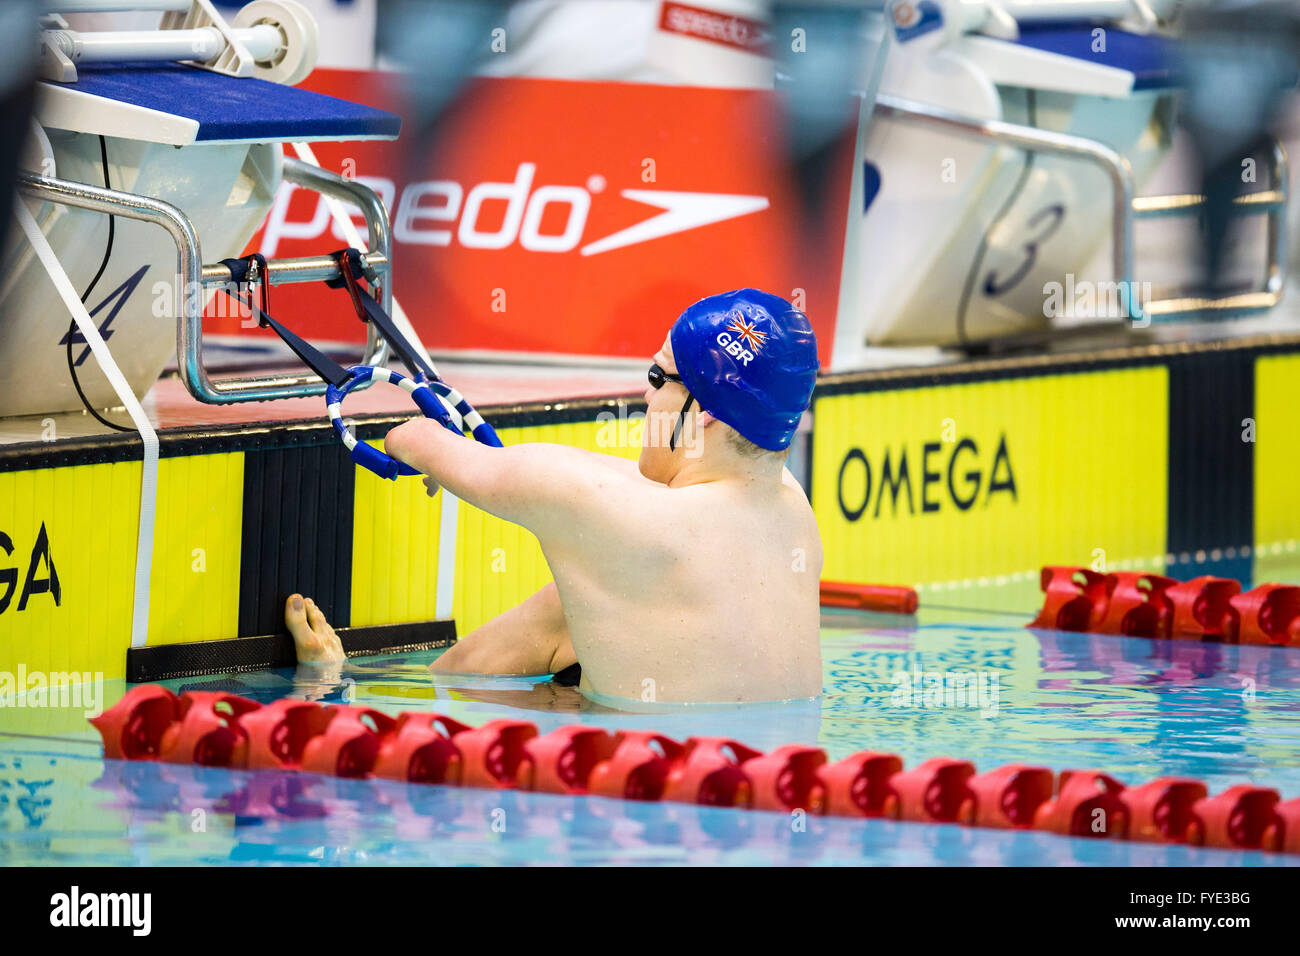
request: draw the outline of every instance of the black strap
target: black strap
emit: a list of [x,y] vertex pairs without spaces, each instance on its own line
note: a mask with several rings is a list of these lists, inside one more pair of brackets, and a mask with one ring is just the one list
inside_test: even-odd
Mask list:
[[255,253],[245,258],[220,260],[222,264],[230,269],[233,283],[241,284],[246,280],[252,260],[258,263],[261,294],[261,308],[254,306],[251,300],[245,300],[236,293],[227,292],[249,307],[257,317],[260,326],[274,330],[285,343],[315,374],[328,383],[340,387],[350,378],[349,372],[268,314],[270,285],[265,257]]
[[682,408],[670,439],[670,452],[675,450],[677,442],[680,438],[686,416],[694,400],[694,396],[688,392],[687,398]]
[[349,248],[333,254],[333,258],[339,264],[341,279],[327,281],[331,288],[346,288],[352,301],[358,317],[361,321],[371,323],[413,375],[422,375],[429,380],[437,380],[437,375],[424,357],[395,326],[390,317],[374,297],[362,291],[358,283],[359,278],[367,277],[364,262],[358,250]]

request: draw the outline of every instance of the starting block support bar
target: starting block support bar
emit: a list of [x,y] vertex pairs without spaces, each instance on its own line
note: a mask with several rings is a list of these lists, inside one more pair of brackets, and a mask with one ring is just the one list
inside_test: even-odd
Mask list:
[[[267,260],[267,271],[262,278],[274,285],[338,279],[340,274],[336,261],[327,255],[312,257],[284,258]],[[201,272],[201,281],[206,287],[221,286],[231,283],[231,274],[228,267],[219,263],[203,265]],[[377,272],[387,272],[389,265],[387,257],[380,253],[367,253],[362,255],[367,267]]]
[[131,11],[153,11],[164,12],[189,10],[191,4],[190,0],[48,0],[45,6],[46,12],[59,13],[92,13]]
[[[45,30],[46,41],[55,44],[73,63],[189,60],[206,61],[214,59],[225,50],[226,40],[220,31],[211,26],[185,30],[83,32],[68,30]],[[269,59],[282,49],[282,38],[276,28],[263,24],[251,28],[234,30],[233,35],[244,45],[255,60]]]
[[[324,395],[326,384],[314,374],[298,374],[210,379],[202,361],[202,317],[209,287],[232,281],[226,266],[204,266],[197,234],[187,215],[171,203],[149,197],[21,172],[17,178],[20,192],[35,199],[156,224],[167,232],[177,247],[177,356],[181,379],[195,398],[210,405]],[[292,183],[358,206],[366,217],[370,252],[365,260],[382,281],[376,283],[377,297],[386,312],[391,310],[391,230],[388,215],[379,196],[362,184],[295,159],[284,158],[284,178]],[[327,257],[267,261],[272,282],[295,282],[338,278],[338,265]],[[388,344],[368,325],[368,337],[361,364],[382,366],[388,357]]]

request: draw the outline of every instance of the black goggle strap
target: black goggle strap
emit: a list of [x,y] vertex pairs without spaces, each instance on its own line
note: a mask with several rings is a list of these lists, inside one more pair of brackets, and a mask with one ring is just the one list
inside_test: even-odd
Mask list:
[[694,396],[688,393],[687,399],[683,405],[677,421],[670,439],[670,452],[675,450],[677,443],[680,439],[681,433],[683,429],[686,415],[694,401]]

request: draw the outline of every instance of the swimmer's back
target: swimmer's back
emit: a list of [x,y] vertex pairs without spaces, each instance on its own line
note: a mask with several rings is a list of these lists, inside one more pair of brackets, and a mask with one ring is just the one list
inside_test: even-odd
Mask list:
[[780,487],[756,488],[751,482],[719,481],[671,489],[646,483],[637,491],[642,519],[617,529],[618,543],[595,562],[582,560],[582,549],[558,546],[560,560],[552,561],[574,649],[582,665],[583,688],[606,696],[667,701],[774,700],[816,696],[820,691],[818,583],[823,559],[815,520],[805,495],[787,472]]

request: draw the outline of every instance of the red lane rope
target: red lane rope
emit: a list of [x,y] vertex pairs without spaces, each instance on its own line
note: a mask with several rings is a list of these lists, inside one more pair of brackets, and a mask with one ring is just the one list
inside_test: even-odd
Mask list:
[[536,726],[524,720],[498,719],[474,728],[433,712],[403,712],[395,717],[371,708],[282,699],[266,705],[222,692],[188,692],[178,696],[158,685],[138,685],[92,722],[103,738],[105,757],[249,769],[297,770],[351,778],[377,777],[408,782],[524,790],[864,818],[870,817],[1008,829],[1030,829],[1074,836],[1300,853],[1300,797],[1283,803],[1276,789],[1240,784],[1212,797],[1200,780],[1166,777],[1130,788],[1098,769],[1064,771],[1013,763],[979,775],[971,762],[940,756],[906,770],[898,755],[865,751],[831,764],[821,748],[788,744],[765,754],[725,737],[691,737],[683,743],[650,731],[609,731],[573,724],[540,736]]
[[1244,594],[1238,581],[1205,575],[1183,582],[1165,576],[1133,572],[1103,574],[1083,567],[1045,566],[1040,577],[1044,606],[1028,627],[1068,631],[1118,634],[1132,636],[1278,646],[1300,646],[1300,587],[1275,583],[1260,584]]

